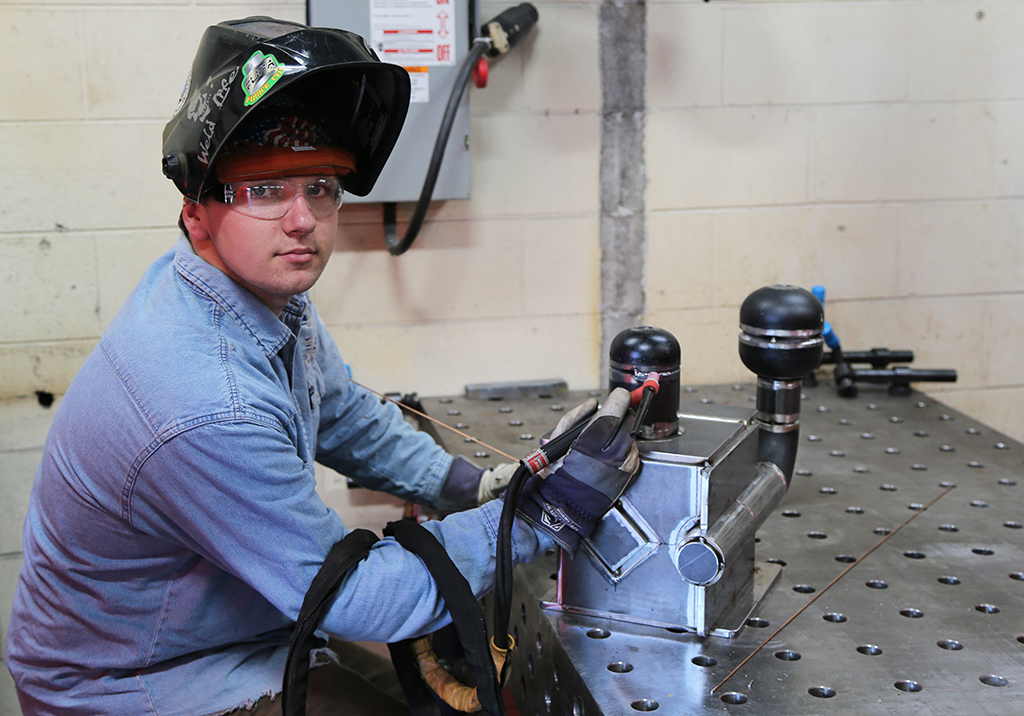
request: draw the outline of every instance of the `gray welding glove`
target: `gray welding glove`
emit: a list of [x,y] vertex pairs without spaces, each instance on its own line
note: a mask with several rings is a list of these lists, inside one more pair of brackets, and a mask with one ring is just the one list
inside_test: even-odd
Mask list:
[[630,436],[631,424],[628,413],[631,397],[628,391],[618,387],[612,392],[576,441],[560,465],[545,477],[538,475],[531,477],[524,487],[518,507],[518,514],[537,529],[544,531],[575,557],[580,540],[589,537],[600,520],[619,498],[639,469],[640,462],[635,440]]
[[[486,469],[481,475],[479,484],[477,502],[481,505],[496,498],[506,490],[519,465],[518,463],[504,463],[492,468]],[[582,404],[564,414],[553,429],[540,440],[543,444],[575,426],[578,421],[591,414],[596,410],[598,403],[597,398],[590,398]],[[542,474],[547,475],[556,466],[548,466]]]

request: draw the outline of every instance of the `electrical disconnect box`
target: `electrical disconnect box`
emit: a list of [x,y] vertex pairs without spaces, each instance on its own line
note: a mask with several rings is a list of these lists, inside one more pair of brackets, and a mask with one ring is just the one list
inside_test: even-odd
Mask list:
[[[479,8],[477,0],[307,0],[307,23],[312,26],[340,28],[363,35],[382,61],[404,66],[410,74],[412,90],[409,112],[402,132],[390,159],[371,193],[364,197],[346,196],[346,202],[393,202],[416,201],[420,196],[444,113],[461,64],[478,30]],[[462,97],[446,146],[433,194],[434,200],[465,199],[470,197],[469,96],[467,91]]]

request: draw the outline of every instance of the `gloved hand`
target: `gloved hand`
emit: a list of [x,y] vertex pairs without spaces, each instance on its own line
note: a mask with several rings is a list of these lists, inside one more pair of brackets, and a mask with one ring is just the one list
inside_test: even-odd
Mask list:
[[626,418],[632,397],[628,391],[618,387],[610,395],[572,447],[561,464],[545,478],[539,474],[531,477],[524,487],[517,512],[536,528],[544,531],[575,557],[580,539],[589,537],[600,520],[618,499],[640,467],[639,455],[634,439],[630,437],[631,421]]
[[[519,465],[518,463],[504,463],[492,468],[486,469],[481,475],[478,490],[477,504],[481,505],[498,497],[506,490]],[[589,416],[597,407],[597,398],[590,398],[582,404],[564,414],[553,429],[540,440],[543,444],[570,429],[584,416]],[[554,469],[555,465],[547,467],[540,474],[545,476]]]

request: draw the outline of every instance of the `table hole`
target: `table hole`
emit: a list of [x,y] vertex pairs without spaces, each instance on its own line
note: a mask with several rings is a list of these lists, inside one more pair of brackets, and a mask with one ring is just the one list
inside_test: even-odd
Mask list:
[[631,702],[631,708],[636,711],[647,712],[651,712],[657,710],[659,706],[658,702],[650,699],[639,699]]
[[801,516],[801,512],[794,510],[783,510],[781,514],[785,517],[793,518],[797,518]]
[[1016,486],[1016,481],[1012,479],[1008,478],[1003,478],[998,480],[998,484],[1004,486]]
[[886,589],[890,586],[888,583],[882,580],[870,580],[865,583],[867,587],[874,589]]
[[833,495],[837,494],[837,489],[830,487],[823,487],[818,490],[822,494]]
[[816,532],[811,532],[807,534],[807,537],[813,539],[822,540],[827,539],[827,534],[822,532],[814,531]]
[[607,667],[608,670],[614,673],[629,673],[634,669],[633,665],[626,662],[619,661],[611,663]]
[[975,610],[981,613],[990,614],[996,614],[1000,612],[1000,610],[997,606],[989,604],[979,604],[975,606]]
[[860,507],[854,506],[850,506],[845,509],[845,511],[850,514],[864,514],[864,509]]
[[920,560],[926,558],[926,555],[924,553],[917,551],[908,551],[904,552],[904,556],[910,559]]
[[874,534],[880,535],[882,536],[890,534],[891,530],[888,528],[880,527],[873,530]]
[[810,594],[815,592],[816,590],[813,586],[809,585],[802,584],[798,584],[793,587],[793,591],[798,593],[805,594]]
[[784,560],[776,558],[770,558],[766,562],[779,565],[783,567],[787,566],[787,562]]
[[988,503],[982,500],[974,500],[970,502],[970,506],[980,508],[988,508]]
[[718,664],[718,660],[716,658],[703,655],[699,655],[691,659],[691,663],[701,667],[712,667]]
[[722,695],[721,700],[727,704],[736,705],[748,703],[749,698],[744,694],[736,692],[729,692]]
[[1020,522],[1014,521],[1008,521],[1003,523],[1004,527],[1012,529],[1020,529],[1024,526]]
[[842,563],[851,563],[856,562],[856,557],[848,555],[839,555],[835,557],[835,561]]
[[962,582],[958,577],[949,575],[943,575],[938,578],[937,581],[942,584],[949,585],[958,585]]
[[1009,578],[1019,581],[1024,581],[1024,572],[1015,572],[1009,574]]
[[798,652],[790,650],[783,650],[777,652],[774,654],[775,658],[785,661],[796,661],[801,659],[802,655]]
[[598,628],[594,628],[587,631],[586,634],[589,638],[596,639],[604,639],[610,637],[611,633],[607,630]]
[[984,684],[995,687],[1000,687],[1008,685],[1009,681],[1001,676],[993,675],[984,675],[978,678]]
[[960,641],[949,639],[938,640],[937,645],[943,649],[953,651],[963,650],[964,646]]
[[923,611],[915,608],[908,608],[900,610],[900,615],[905,617],[914,619],[918,618],[922,618],[924,615]]
[[808,693],[819,698],[831,698],[835,696],[837,692],[833,689],[826,686],[815,686],[808,689]]
[[905,692],[919,692],[923,690],[923,688],[918,682],[906,680],[902,680],[894,683],[895,688]]
[[994,550],[987,548],[973,548],[972,551],[973,553],[984,556],[990,556],[994,554]]
[[865,655],[875,656],[880,655],[884,652],[879,646],[868,644],[864,645],[859,645],[856,649],[858,653]]
[[949,533],[960,531],[955,525],[951,524],[938,525],[938,529],[945,532],[951,532]]
[[755,628],[765,628],[770,625],[769,621],[762,618],[755,618],[748,618],[745,625]]
[[895,486],[891,484],[883,484],[878,488],[882,491],[893,492],[897,490]]
[[842,614],[838,613],[825,613],[822,618],[826,621],[833,623],[844,623],[848,621],[848,617]]

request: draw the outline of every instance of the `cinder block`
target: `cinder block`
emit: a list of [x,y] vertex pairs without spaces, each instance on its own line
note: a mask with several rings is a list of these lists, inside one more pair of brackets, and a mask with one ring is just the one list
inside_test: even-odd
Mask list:
[[899,250],[899,214],[893,206],[823,206],[729,211],[716,214],[715,267],[715,305],[739,306],[750,292],[763,286],[778,283],[796,284],[808,288],[817,284],[826,286],[829,298],[838,299],[883,297],[895,294]]
[[994,153],[994,183],[991,196],[1002,197],[1012,197],[1024,195],[1024,132],[1020,131],[1024,123],[1024,103],[1016,102],[1001,102],[990,106],[996,122],[996,131]]
[[[49,9],[40,7],[35,3],[36,7],[24,6],[18,7],[0,6],[0,26],[4,27],[5,55],[13,64],[4,79],[4,100],[0,105],[0,121],[53,120],[77,119],[84,116],[83,90],[80,73],[74,70],[80,54],[79,12],[66,7]],[[11,150],[5,145],[5,155]],[[25,173],[18,173],[23,179]]]
[[[451,207],[470,211],[473,217],[488,216],[567,214],[598,211],[599,135],[599,120],[596,113],[582,113],[523,115],[502,114],[474,117],[471,126],[472,197],[467,206]],[[464,205],[468,202],[447,202],[447,205]]]
[[[681,369],[681,385],[693,387],[701,385],[753,381],[755,376],[740,362],[738,351],[739,320],[737,307],[703,309],[651,311],[646,318],[649,325],[665,329],[674,335],[684,347]],[[686,399],[699,401],[699,392]]]
[[[154,7],[142,9],[133,5],[121,8],[83,13],[84,60],[87,94],[88,116],[92,118],[153,118],[167,122],[176,108],[201,37],[207,26],[226,19],[224,7]],[[160,61],[155,63],[155,52],[159,52]]]
[[986,336],[986,316],[990,306],[988,298],[956,296],[943,298],[834,302],[829,305],[827,315],[846,350],[867,350],[873,347],[887,347],[894,350],[912,350],[915,355],[914,368],[955,369],[958,373],[958,381],[953,384],[930,383],[923,388],[934,393],[946,389],[973,389],[987,386],[988,365],[991,351],[997,349]]
[[1024,48],[1019,40],[1024,32],[1024,8],[1017,2],[990,2],[972,3],[944,2],[907,3],[906,12],[911,20],[912,37],[909,70],[909,98],[913,101],[1000,99],[1024,99],[1024,77],[1018,70],[1024,63]]
[[[483,89],[471,88],[470,107],[473,114],[487,114],[499,112],[579,111],[596,112],[601,105],[598,53],[598,13],[595,5],[585,5],[538,3],[539,24],[509,54],[490,61],[488,85]],[[482,6],[481,21],[486,22],[507,8],[508,4],[487,3]]]
[[[542,218],[524,218],[519,221],[523,254],[522,276],[521,274],[523,310],[526,315],[596,314],[599,307],[600,258],[599,223],[596,216],[582,216]],[[506,274],[504,270],[494,270],[478,264],[476,271],[490,275],[493,281],[516,281],[517,277]]]
[[385,250],[335,253],[314,291],[315,300],[327,324],[363,324],[458,319],[487,316],[498,317],[521,314],[523,303],[522,289],[523,255],[520,223],[514,219],[470,222],[434,222],[425,224],[412,248],[400,257],[394,257]]
[[96,277],[96,247],[92,236],[78,233],[53,233],[31,235],[7,235],[0,239],[0,247],[4,260],[0,266],[0,301],[9,308],[5,322],[4,341],[18,342],[99,336],[98,307],[99,298]]
[[[30,449],[42,449],[55,411],[61,396],[54,396],[53,403],[48,407],[44,407],[35,395],[18,398],[0,399],[0,453]],[[0,467],[0,475],[4,472]]]
[[648,210],[678,209],[802,203],[808,200],[808,156],[810,127],[807,110],[770,108],[730,109],[652,110],[647,119],[647,140],[645,150],[649,182],[647,196]]
[[46,391],[56,394],[63,394],[73,378],[97,343],[98,339],[65,340],[42,342],[0,344],[0,374],[5,378],[0,384],[0,398],[13,398],[33,395],[37,391]]
[[0,522],[0,554],[13,554],[22,552],[22,529],[27,512],[32,485],[42,454],[42,449],[32,449],[3,451],[2,456],[3,465],[0,469],[0,502],[3,512],[3,518]]
[[1021,369],[1020,352],[1018,347],[1024,345],[1024,325],[1021,320],[1024,310],[1024,295],[1013,295],[991,296],[987,298],[987,331],[985,348],[988,368],[987,377],[987,384],[991,386],[1024,388],[1024,374]]
[[[4,147],[3,158],[6,166],[21,168],[16,172],[8,172],[0,182],[5,198],[4,226],[27,232],[77,230],[173,225],[180,210],[181,197],[170,181],[163,177],[160,167],[162,121],[144,121],[52,123],[0,123],[0,146]],[[76,190],[61,193],[61,201],[54,201],[51,193],[40,188],[71,177]]]
[[1024,291],[1024,248],[1020,240],[1020,230],[1024,222],[1024,201],[1017,200],[979,201],[934,204],[913,204],[902,207],[899,294],[919,296]]
[[647,220],[646,287],[646,304],[649,313],[682,309],[709,308],[713,306],[713,297],[715,254],[715,217],[710,213],[676,212],[661,211],[650,213]]
[[728,7],[722,14],[723,32],[723,96],[725,104],[803,104],[900,101],[907,98],[907,58],[910,28],[903,5],[899,3],[801,3],[747,4]]
[[175,246],[179,230],[172,228],[119,232],[108,232],[95,235],[99,292],[100,322],[103,330],[109,325],[132,290],[152,263]]
[[[598,324],[596,315],[531,317],[498,321],[484,320],[420,323],[403,326],[329,326],[346,362],[351,365],[354,379],[378,391],[417,392],[424,396],[461,394],[466,384],[531,379],[564,378],[572,389],[588,389],[598,385]],[[601,364],[601,376],[606,368],[605,359]]]
[[689,3],[648,3],[647,8],[647,101],[652,109],[717,106],[722,101],[722,6],[717,4]]
[[961,104],[885,105],[816,108],[812,179],[814,198],[819,201],[921,200],[951,198],[979,198],[991,195],[994,179],[996,123],[990,105]]

